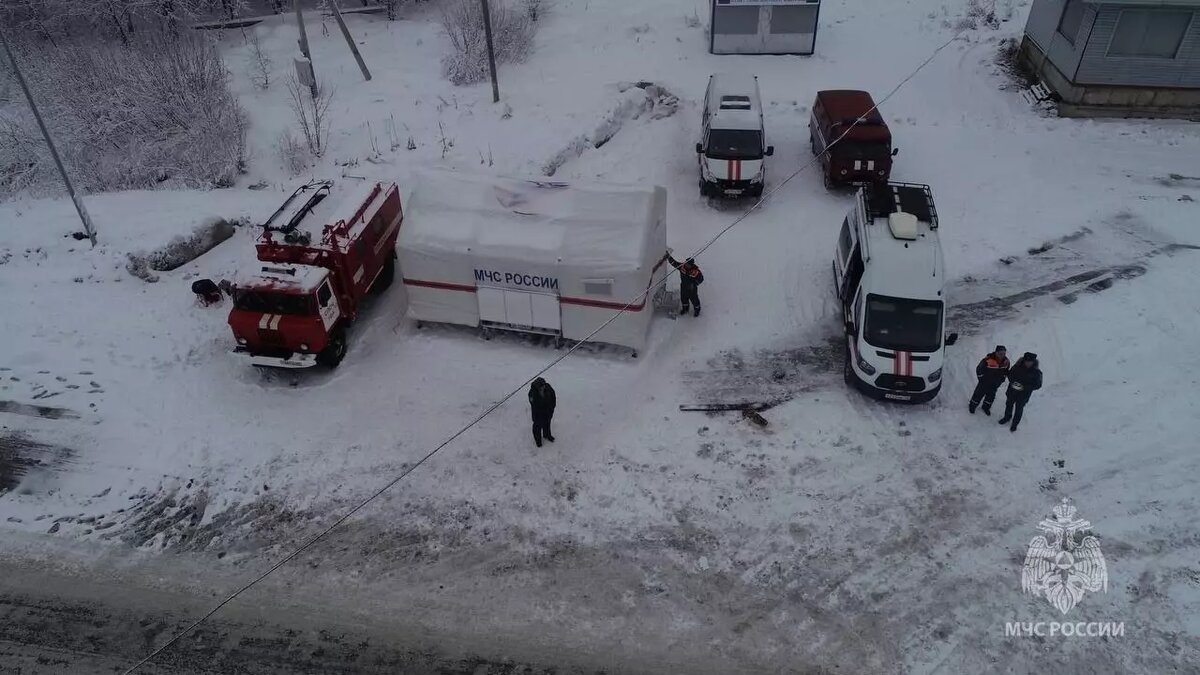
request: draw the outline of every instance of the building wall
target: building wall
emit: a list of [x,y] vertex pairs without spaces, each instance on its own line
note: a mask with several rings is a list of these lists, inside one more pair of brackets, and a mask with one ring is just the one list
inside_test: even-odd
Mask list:
[[819,3],[810,1],[804,4],[769,5],[747,4],[722,5],[714,2],[710,24],[712,53],[717,54],[793,54],[808,55],[814,52],[815,38],[818,19]]
[[1181,87],[1200,88],[1200,0],[1196,0],[1196,7],[1170,7],[1157,11],[1191,11],[1192,19],[1174,58],[1109,56],[1109,52],[1122,10],[1136,8],[1117,5],[1102,5],[1094,24],[1083,56],[1073,77],[1075,83],[1160,87]]
[[1073,77],[1085,53],[1097,14],[1096,6],[1089,4],[1083,4],[1079,7],[1081,14],[1077,29],[1070,36],[1059,33],[1059,28],[1068,0],[1034,0],[1026,26],[1026,34],[1041,50],[1055,67],[1069,78]]
[[1051,63],[1039,46],[1026,36],[1021,44],[1020,59],[1055,93],[1059,115],[1066,117],[1155,117],[1200,120],[1200,88],[1175,88],[1147,86],[1121,86],[1098,84],[1087,85],[1073,83]]

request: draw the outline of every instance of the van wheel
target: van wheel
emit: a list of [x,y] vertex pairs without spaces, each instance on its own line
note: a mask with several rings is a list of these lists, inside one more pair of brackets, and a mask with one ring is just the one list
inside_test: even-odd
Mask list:
[[347,340],[344,328],[337,328],[330,336],[329,342],[324,350],[317,355],[316,359],[319,364],[331,368],[336,368],[343,359],[347,351]]
[[833,190],[835,186],[833,179],[828,169],[824,169],[822,172],[824,187],[828,190]]
[[838,282],[837,270],[835,261],[831,261],[831,267],[833,279],[833,286],[836,298],[841,299],[841,290],[840,285]]
[[818,154],[816,145],[815,136],[810,132],[810,145],[811,153],[815,156]]
[[371,290],[372,293],[381,293],[387,289],[393,283],[395,274],[395,256],[388,256],[384,262],[383,267],[375,281]]

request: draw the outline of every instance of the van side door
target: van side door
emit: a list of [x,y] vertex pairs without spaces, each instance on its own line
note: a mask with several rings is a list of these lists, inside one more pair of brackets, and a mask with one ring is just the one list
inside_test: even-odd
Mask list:
[[846,296],[845,292],[849,276],[848,274],[852,252],[857,249],[854,228],[850,221],[850,214],[844,218],[839,233],[834,261],[835,291],[837,297],[845,303],[849,302],[851,298]]

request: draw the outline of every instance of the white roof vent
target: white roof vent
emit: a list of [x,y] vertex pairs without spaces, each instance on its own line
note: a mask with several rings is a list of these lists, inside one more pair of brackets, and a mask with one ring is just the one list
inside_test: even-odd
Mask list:
[[918,219],[914,215],[904,212],[894,212],[889,215],[889,226],[892,236],[897,239],[908,240],[916,240],[918,232]]

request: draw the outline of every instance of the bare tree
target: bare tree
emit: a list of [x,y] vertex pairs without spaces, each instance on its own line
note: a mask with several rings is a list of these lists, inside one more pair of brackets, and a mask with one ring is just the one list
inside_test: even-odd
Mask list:
[[316,157],[321,157],[326,149],[330,123],[328,112],[332,99],[333,91],[324,87],[319,81],[315,88],[315,98],[313,94],[313,90],[301,83],[293,73],[288,82],[289,103],[310,152]]
[[268,89],[270,85],[273,63],[269,55],[263,50],[257,30],[252,27],[248,34],[243,28],[243,35],[245,36],[250,49],[250,78],[255,85],[262,89]]

